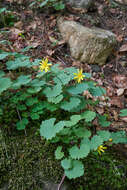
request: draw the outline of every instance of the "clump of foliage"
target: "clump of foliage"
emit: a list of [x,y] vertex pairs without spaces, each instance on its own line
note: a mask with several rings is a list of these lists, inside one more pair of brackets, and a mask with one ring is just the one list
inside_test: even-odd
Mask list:
[[2,28],[8,26],[13,26],[15,21],[16,21],[16,17],[14,15],[11,11],[9,11],[4,7],[5,8],[0,8],[0,28]]
[[[58,64],[53,65],[52,63],[48,63],[48,59],[41,60],[37,59],[33,62],[30,62],[30,57],[17,53],[1,52],[0,59],[4,64],[4,70],[9,70],[6,72],[0,71],[0,85],[1,103],[3,102],[2,97],[9,102],[11,109],[16,110],[19,120],[15,125],[18,130],[24,130],[34,121],[40,122],[40,135],[50,143],[55,143],[57,147],[55,151],[55,158],[61,161],[61,165],[64,170],[65,175],[70,179],[74,179],[78,177],[83,176],[85,171],[83,161],[91,152],[99,152],[100,155],[104,151],[105,147],[111,140],[111,144],[123,143],[127,143],[127,138],[124,131],[114,132],[110,132],[106,130],[100,130],[95,133],[94,130],[93,120],[97,118],[99,126],[105,127],[109,126],[110,123],[105,116],[95,113],[94,107],[99,103],[86,96],[82,96],[83,91],[87,91],[94,97],[102,96],[106,91],[90,79],[91,75],[88,73],[83,73],[82,69],[78,70],[73,67],[62,69],[60,69]],[[1,109],[1,115],[4,114]]]
[[36,5],[37,6],[41,8],[45,7],[50,8],[54,8],[56,10],[63,10],[65,8],[65,4],[64,4],[63,0],[34,0],[30,5],[30,7],[32,7]]

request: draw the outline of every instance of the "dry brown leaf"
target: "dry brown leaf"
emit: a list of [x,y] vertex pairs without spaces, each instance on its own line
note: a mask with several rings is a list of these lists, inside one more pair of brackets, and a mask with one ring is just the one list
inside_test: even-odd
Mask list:
[[90,94],[90,92],[86,90],[83,92],[83,96],[86,96],[87,99],[92,98],[94,97]]
[[112,79],[114,84],[117,88],[121,88],[126,89],[127,87],[127,77],[123,75],[118,74],[114,74],[116,75],[113,75]]
[[116,37],[118,42],[122,42],[124,37],[123,35],[119,35]]
[[13,35],[17,36],[21,33],[24,33],[24,30],[22,30],[15,28],[11,28],[10,30]]
[[121,120],[125,122],[127,122],[127,116],[125,117],[120,117]]
[[110,86],[109,85],[106,89],[106,92],[108,97],[112,97],[114,94],[114,88],[113,88]]
[[40,41],[34,41],[36,42],[32,42],[28,44],[34,48],[38,47],[40,45]]
[[20,22],[16,22],[14,25],[15,27],[21,30],[23,26],[23,25],[22,21],[18,21]]
[[119,50],[119,52],[126,52],[127,50],[127,44],[125,44],[121,46]]
[[104,108],[98,107],[96,107],[96,111],[100,114],[103,114],[104,112]]
[[46,49],[48,50],[46,51],[49,56],[52,56],[54,54],[55,50],[50,50]]
[[124,89],[123,88],[119,88],[118,90],[117,88],[117,95],[119,96],[123,95],[124,91]]
[[112,98],[110,102],[112,106],[113,105],[116,106],[120,108],[124,108],[124,97],[119,97],[116,96],[112,97]]
[[118,112],[117,114],[116,110],[112,110],[115,121],[118,121]]

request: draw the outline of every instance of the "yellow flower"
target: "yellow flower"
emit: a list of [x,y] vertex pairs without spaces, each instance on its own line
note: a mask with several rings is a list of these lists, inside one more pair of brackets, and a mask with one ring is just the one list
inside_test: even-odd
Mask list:
[[105,147],[102,145],[100,145],[97,149],[98,153],[101,155],[102,152],[104,152],[104,149],[107,149],[107,147]]
[[47,72],[51,69],[50,68],[51,64],[52,66],[51,62],[49,65],[48,62],[48,58],[44,59],[43,59],[41,63],[40,61],[40,67],[39,67],[42,73],[43,71],[44,69],[46,73]]
[[112,138],[110,138],[109,141],[112,142]]
[[84,71],[81,69],[79,70],[78,68],[78,73],[75,73],[73,74],[77,76],[74,77],[75,81],[76,79],[79,84],[81,81],[82,80],[84,80],[82,79],[86,76],[85,75],[84,76],[82,72]]

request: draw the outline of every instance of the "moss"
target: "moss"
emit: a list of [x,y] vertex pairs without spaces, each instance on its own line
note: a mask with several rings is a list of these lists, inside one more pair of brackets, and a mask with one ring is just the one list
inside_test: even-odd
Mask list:
[[[24,132],[17,132],[17,134],[13,133],[10,136],[5,133],[5,138],[2,134],[2,141],[0,151],[1,155],[0,160],[0,168],[1,172],[0,181],[0,187],[4,184],[8,183],[9,190],[16,190],[20,189],[25,190],[42,190],[43,184],[43,179],[49,180],[49,179],[56,183],[60,182],[63,172],[59,162],[55,160],[54,156],[54,152],[56,148],[54,144],[50,144],[48,143],[38,135],[35,135],[35,129],[30,128],[32,129],[27,131],[27,136],[25,136]],[[92,154],[84,160],[85,172],[84,176],[75,180],[68,180],[71,185],[77,190],[83,189],[88,190],[93,189],[91,190],[98,189],[106,189],[108,188],[112,190],[119,189],[123,190],[126,189],[127,185],[126,175],[127,169],[125,161],[117,159],[115,153],[113,152],[110,154],[106,153],[101,157]]]
[[[55,147],[48,144],[38,136],[35,136],[33,132],[33,134],[28,134],[28,137],[24,136],[24,133],[15,136],[5,137],[6,145],[6,146],[8,157],[7,157],[5,153],[5,149],[0,151],[2,155],[1,160],[1,162],[2,174],[0,178],[0,185],[1,185],[7,182],[9,183],[9,189],[13,190],[22,189],[26,190],[29,189],[33,190],[38,189],[42,187],[42,179],[44,178],[51,179],[56,179],[56,181],[60,180],[60,176],[61,177],[63,172],[59,164],[54,159],[54,151]],[[3,159],[4,157],[4,162],[2,161]]]

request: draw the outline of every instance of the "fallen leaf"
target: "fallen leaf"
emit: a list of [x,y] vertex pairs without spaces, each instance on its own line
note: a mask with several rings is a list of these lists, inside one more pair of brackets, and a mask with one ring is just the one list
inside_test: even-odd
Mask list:
[[117,91],[117,95],[119,96],[123,95],[124,91],[124,89],[123,88],[119,88]]
[[117,114],[116,110],[112,110],[113,116],[116,122],[117,120],[118,122],[118,112]]
[[127,116],[125,117],[120,117],[121,120],[125,122],[127,122]]
[[119,35],[116,37],[118,42],[122,42],[123,40],[124,35],[123,37],[123,35]]
[[23,25],[22,21],[18,21],[20,22],[16,22],[14,25],[15,27],[21,30],[23,26]]
[[96,111],[100,114],[103,114],[104,112],[104,108],[98,107],[96,107]]
[[112,97],[114,94],[114,88],[113,88],[109,86],[106,88],[106,93],[108,97]]
[[50,50],[46,49],[48,50],[46,51],[49,56],[52,56],[54,54],[55,50]]
[[114,98],[113,96],[110,102],[112,106],[113,105],[116,106],[120,108],[124,108],[124,97],[123,96],[121,97],[114,96]]
[[121,88],[126,89],[127,87],[127,77],[123,75],[118,74],[114,74],[116,75],[113,75],[112,79],[114,84],[117,88]]
[[121,46],[119,50],[119,52],[126,52],[127,50],[127,44],[125,44]]
[[17,36],[21,33],[24,33],[24,30],[22,30],[15,28],[11,28],[10,30],[12,34]]

